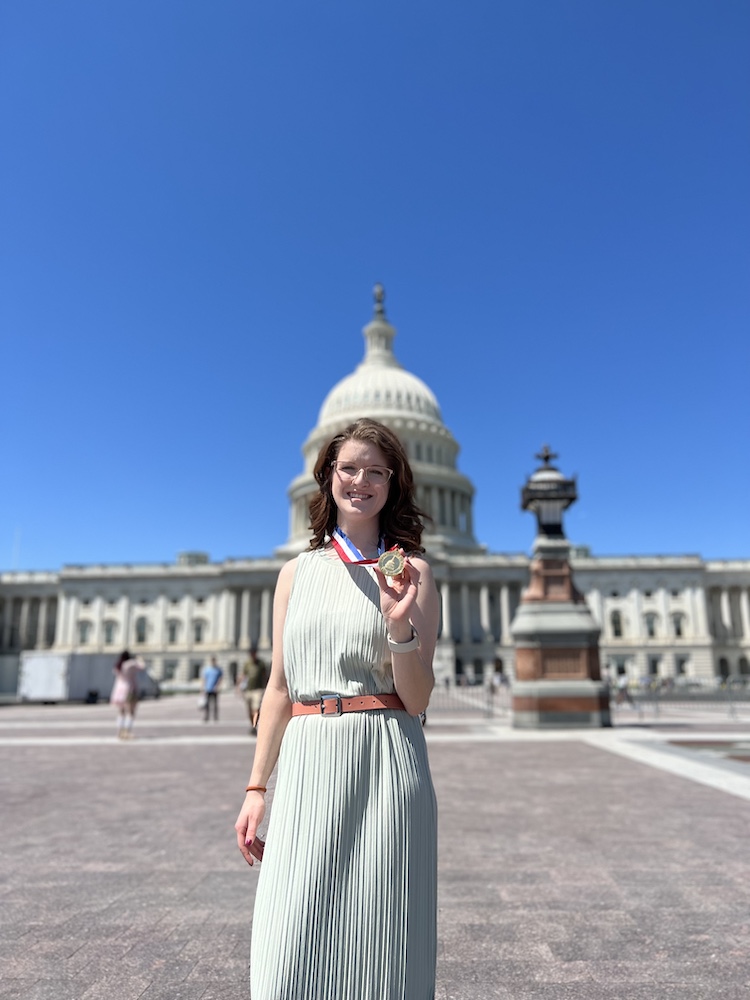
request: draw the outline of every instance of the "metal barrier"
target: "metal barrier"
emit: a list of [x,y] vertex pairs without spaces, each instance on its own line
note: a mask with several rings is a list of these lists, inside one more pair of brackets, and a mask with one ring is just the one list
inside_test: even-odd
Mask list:
[[427,712],[428,717],[434,713],[476,714],[488,718],[506,714],[510,711],[510,689],[506,686],[495,687],[488,685],[446,685],[438,683],[433,690]]
[[639,718],[644,718],[648,715],[657,718],[672,711],[679,712],[695,712],[702,710],[736,719],[750,716],[750,687],[743,681],[735,682],[718,680],[684,685],[660,682],[644,686],[631,686],[626,693],[612,691],[611,707],[637,709]]

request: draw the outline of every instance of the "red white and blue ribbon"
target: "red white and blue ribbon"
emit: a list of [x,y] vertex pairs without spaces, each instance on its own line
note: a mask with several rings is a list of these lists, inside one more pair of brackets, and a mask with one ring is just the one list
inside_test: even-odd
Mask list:
[[380,555],[385,551],[385,542],[383,537],[380,538],[377,547],[378,557],[371,559],[366,559],[362,553],[337,525],[331,537],[331,542],[342,561],[346,563],[367,565],[376,564]]

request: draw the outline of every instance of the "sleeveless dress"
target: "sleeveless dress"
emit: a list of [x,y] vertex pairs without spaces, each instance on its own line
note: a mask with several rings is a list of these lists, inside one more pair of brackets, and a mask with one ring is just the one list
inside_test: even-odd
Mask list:
[[[252,928],[251,1000],[434,1000],[435,989],[436,931],[436,806],[421,721],[403,711],[377,710],[326,717],[307,715],[290,719],[282,743],[264,858],[260,870]],[[309,701],[329,692],[349,696],[395,692],[377,582],[365,567],[346,564],[322,548],[298,556],[283,635],[285,673],[291,701]]]

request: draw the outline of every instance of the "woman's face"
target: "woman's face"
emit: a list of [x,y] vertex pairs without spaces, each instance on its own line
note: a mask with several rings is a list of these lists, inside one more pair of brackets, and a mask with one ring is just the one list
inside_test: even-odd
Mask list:
[[[353,518],[357,520],[366,520],[378,516],[389,497],[390,482],[380,483],[372,480],[377,479],[363,470],[370,469],[389,469],[388,462],[383,452],[374,444],[356,440],[348,440],[340,448],[332,474],[331,482],[333,499],[343,520]],[[356,469],[354,476],[341,471],[342,467],[347,467],[350,473]]]

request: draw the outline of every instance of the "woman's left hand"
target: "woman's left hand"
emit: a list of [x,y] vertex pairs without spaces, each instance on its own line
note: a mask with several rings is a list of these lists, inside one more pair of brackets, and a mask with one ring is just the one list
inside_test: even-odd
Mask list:
[[[406,558],[403,572],[396,578],[387,578],[376,565],[374,569],[380,590],[381,611],[387,623],[404,622],[408,621],[417,596],[420,576],[419,570]],[[398,550],[403,554],[403,550]]]

